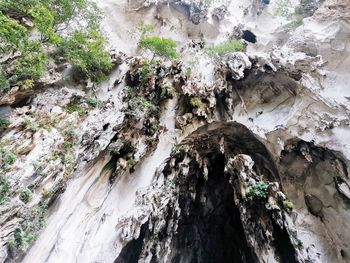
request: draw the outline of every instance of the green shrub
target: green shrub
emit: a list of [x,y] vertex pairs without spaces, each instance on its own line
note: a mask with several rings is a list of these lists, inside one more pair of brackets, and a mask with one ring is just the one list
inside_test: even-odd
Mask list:
[[80,106],[75,104],[70,103],[65,106],[65,110],[69,113],[78,112],[78,113],[80,116],[84,116],[87,115],[88,112]]
[[268,195],[268,185],[264,182],[257,182],[249,188],[249,190],[246,195],[247,199],[250,200],[256,200],[254,201],[261,200],[266,200]]
[[11,187],[10,183],[8,179],[5,175],[1,174],[0,175],[0,205],[1,205],[8,201],[8,195],[11,189]]
[[33,132],[36,132],[39,128],[38,124],[28,119],[26,119],[23,123],[24,128],[29,130]]
[[230,53],[244,50],[244,45],[241,41],[237,40],[229,40],[222,43],[212,47],[206,49],[207,54],[211,56],[221,56]]
[[100,82],[106,79],[106,74],[112,69],[112,65],[109,54],[105,49],[105,40],[101,33],[93,29],[86,33],[80,32],[74,33],[71,37],[63,41],[60,46],[62,52],[67,58],[70,64],[72,64],[84,77],[89,78],[93,81]]
[[287,200],[286,200],[282,202],[284,203],[283,204],[286,209],[293,210],[294,209],[294,205],[291,201]]
[[204,106],[204,104],[200,98],[196,97],[197,98],[192,98],[190,102],[193,108],[200,108]]
[[16,247],[16,241],[14,236],[12,236],[8,238],[6,242],[8,246],[13,248]]
[[2,129],[3,130],[6,130],[9,126],[11,124],[9,120],[4,118],[0,118],[0,133]]
[[31,231],[19,231],[15,233],[14,237],[16,246],[20,248],[26,248],[30,246],[38,237],[38,233]]
[[[105,78],[105,74],[108,73],[112,66],[109,56],[105,49],[105,40],[99,32],[99,22],[101,17],[98,9],[95,4],[88,0],[11,0],[0,0],[0,53],[16,52],[21,55],[9,61],[5,61],[0,69],[0,90],[6,90],[12,85],[19,85],[23,89],[29,89],[34,87],[34,82],[36,81],[47,73],[48,58],[50,54],[46,50],[52,50],[56,51],[57,48],[64,51],[63,55],[84,77],[89,78],[94,81],[100,81]],[[30,35],[32,30],[28,30],[18,22],[24,17],[34,22],[34,30],[41,33],[41,41],[31,40]],[[58,33],[64,31],[69,33],[63,37]],[[84,23],[77,23],[77,21],[84,21]],[[52,54],[57,54],[57,52],[52,52]]]
[[26,38],[27,31],[25,27],[21,25],[15,20],[5,15],[0,11],[0,50],[3,53],[13,49],[20,46],[21,41]]
[[130,113],[136,117],[136,118],[147,117],[152,116],[150,115],[155,115],[158,113],[159,109],[159,107],[155,105],[152,101],[148,100],[146,97],[142,96],[138,97],[136,97],[132,98],[129,102]]
[[149,50],[153,53],[153,55],[161,56],[166,58],[173,59],[178,57],[178,54],[176,50],[177,45],[176,42],[171,39],[166,38],[154,37],[146,37],[142,36],[139,42],[139,46],[142,48]]
[[31,9],[30,10],[30,14],[34,19],[34,24],[36,28],[42,35],[42,39],[46,38],[45,39],[50,41],[51,42],[56,43],[60,41],[60,37],[59,36],[55,31],[55,17],[54,13],[45,6],[42,4],[37,4]]
[[143,21],[138,25],[138,30],[140,31],[142,35],[146,35],[146,34],[154,32],[155,28],[155,25],[151,24],[148,24]]
[[11,150],[7,150],[3,148],[0,148],[0,159],[1,169],[7,169],[12,165],[14,164],[17,158],[16,153]]
[[6,90],[10,88],[10,84],[1,66],[0,67],[0,92]]
[[12,75],[10,79],[12,82],[30,80],[36,80],[43,76],[46,72],[46,68],[48,63],[48,58],[46,54],[42,48],[40,41],[25,41],[23,45],[20,49],[21,53],[21,56],[13,62],[14,70],[12,71]]
[[25,202],[23,203],[28,203],[31,199],[33,194],[31,190],[27,188],[24,188],[20,190],[20,196],[19,196],[21,201]]
[[131,158],[127,160],[127,166],[129,171],[133,171],[135,164],[136,166],[136,161],[132,158]]
[[99,103],[99,101],[95,98],[86,98],[85,100],[87,104],[93,107],[97,107]]
[[142,62],[142,66],[143,65],[140,71],[140,76],[142,81],[143,81],[147,80],[150,76],[151,71],[151,67],[150,62],[146,59],[145,58]]

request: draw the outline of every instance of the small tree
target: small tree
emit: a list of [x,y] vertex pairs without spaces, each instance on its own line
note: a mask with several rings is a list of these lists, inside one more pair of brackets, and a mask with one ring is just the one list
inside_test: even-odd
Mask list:
[[151,51],[153,55],[151,62],[152,62],[155,56],[159,56],[171,59],[177,58],[178,56],[178,52],[177,54],[176,47],[177,47],[176,42],[171,39],[166,38],[154,37],[141,37],[139,44],[140,47]]

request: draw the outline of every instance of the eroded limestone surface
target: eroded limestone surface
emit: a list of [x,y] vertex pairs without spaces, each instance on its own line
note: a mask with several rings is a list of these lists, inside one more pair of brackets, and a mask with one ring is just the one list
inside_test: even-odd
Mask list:
[[[349,177],[350,141],[349,116],[350,16],[349,3],[345,0],[305,1],[290,1],[291,7],[300,7],[298,14],[289,14],[289,9],[280,11],[279,0],[196,1],[180,0],[172,1],[102,0],[98,2],[104,16],[103,27],[109,42],[114,69],[108,80],[98,85],[89,81],[73,83],[65,81],[64,65],[54,65],[47,79],[43,79],[36,89],[24,92],[14,87],[0,97],[0,116],[12,120],[7,130],[0,130],[0,144],[6,153],[16,152],[17,159],[8,167],[1,158],[0,164],[5,170],[10,190],[7,194],[8,201],[0,206],[0,262],[247,262],[350,262],[350,182]],[[157,59],[149,67],[143,58],[153,56],[138,49],[137,44],[141,34],[137,29],[142,21],[155,25],[155,35],[175,39],[181,56],[176,60]],[[245,49],[220,56],[209,56],[207,49],[228,39],[241,40]],[[37,235],[34,243],[18,247],[11,245],[14,235],[29,232]],[[30,188],[33,196],[29,203],[19,196],[23,188]],[[70,112],[66,109],[72,104],[80,104],[80,111]],[[96,95],[96,105],[87,99]]]

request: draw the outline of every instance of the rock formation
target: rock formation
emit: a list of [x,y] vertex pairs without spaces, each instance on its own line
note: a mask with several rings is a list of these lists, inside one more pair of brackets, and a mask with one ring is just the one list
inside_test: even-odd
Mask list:
[[[109,41],[110,55],[114,67],[107,80],[99,84],[89,81],[67,81],[64,76],[75,73],[64,63],[56,63],[50,70],[50,74],[36,83],[35,88],[27,90],[14,86],[0,94],[0,117],[9,119],[11,123],[0,127],[0,262],[183,262],[350,262],[350,180],[349,175],[350,139],[350,92],[348,88],[350,57],[350,4],[346,0],[302,1],[254,0],[245,1],[133,0],[102,0],[97,3],[102,12],[104,33]],[[175,39],[180,55],[175,60],[157,57],[139,49],[136,41],[146,33],[139,32],[141,22],[153,24],[155,35]],[[239,43],[239,49],[220,53],[227,43]]]

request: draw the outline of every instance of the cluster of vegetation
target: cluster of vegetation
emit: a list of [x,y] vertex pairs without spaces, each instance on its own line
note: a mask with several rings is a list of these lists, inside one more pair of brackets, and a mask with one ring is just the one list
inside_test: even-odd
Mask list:
[[70,103],[65,106],[65,108],[66,112],[70,113],[77,112],[80,116],[84,116],[88,113],[86,109],[82,108],[80,105],[72,103]]
[[155,26],[151,24],[147,24],[143,22],[141,22],[137,29],[141,32],[141,36],[138,44],[140,48],[147,50],[151,52],[152,52],[153,56],[150,62],[148,63],[152,64],[153,61],[156,56],[158,56],[169,59],[174,59],[178,57],[179,56],[177,52],[177,45],[175,41],[171,39],[167,38],[163,38],[156,36],[150,36],[150,33],[154,32],[155,28]]
[[152,52],[153,53],[153,57],[151,61],[151,65],[155,56],[159,56],[164,57],[170,59],[174,59],[178,57],[178,54],[176,50],[177,45],[175,41],[171,39],[166,38],[154,37],[150,37],[142,36],[139,42],[139,46]]
[[295,5],[294,1],[288,0],[281,0],[276,2],[275,11],[275,15],[283,17],[287,19],[287,20],[291,20],[291,22],[284,26],[285,30],[291,30],[301,25],[303,17],[312,9],[310,3],[312,2],[309,0],[300,0],[298,5]]
[[38,233],[29,231],[16,231],[14,235],[10,237],[7,241],[7,244],[11,247],[22,248],[24,249],[28,247],[37,239],[38,235]]
[[24,188],[20,190],[20,194],[19,196],[21,201],[25,202],[23,203],[28,203],[32,198],[33,193],[32,192],[29,188]]
[[9,120],[4,118],[0,118],[0,134],[6,130],[9,126],[11,124]]
[[22,224],[22,229],[17,230],[7,241],[8,246],[15,248],[19,248],[24,249],[28,248],[39,236],[38,232],[41,228],[45,226],[46,222],[46,216],[47,206],[44,204],[40,204],[33,207],[29,216],[29,219]]
[[251,201],[263,201],[267,199],[268,195],[268,185],[264,182],[258,182],[256,183],[250,187],[246,195],[246,198]]
[[135,159],[131,157],[131,158],[127,160],[127,169],[128,169],[130,173],[134,172],[134,168],[136,164],[136,163]]
[[1,172],[8,169],[8,168],[14,164],[17,159],[17,155],[16,154],[13,150],[9,150],[5,148],[0,146],[0,172]]
[[143,117],[149,117],[158,113],[159,109],[159,107],[157,106],[151,101],[144,96],[134,96],[129,102],[130,110],[129,114],[133,115],[136,119],[139,119]]
[[49,132],[51,132],[54,126],[55,127],[60,121],[60,119],[56,116],[51,114],[40,112],[29,112],[29,113],[32,118],[30,119],[25,119],[22,123],[22,127],[27,130],[34,132],[38,131],[41,127]]
[[[49,63],[59,56],[63,56],[84,77],[96,81],[101,81],[112,66],[108,53],[105,49],[105,40],[99,30],[100,13],[94,4],[87,0],[25,0],[0,0],[0,52],[3,56],[3,62],[0,68],[0,90],[6,89],[13,85],[18,85],[23,89],[28,89],[33,87],[38,79],[47,74]],[[35,32],[41,35],[37,36]]]
[[205,103],[203,103],[202,99],[198,97],[195,97],[191,99],[190,102],[191,106],[194,108],[200,108],[204,107]]
[[8,179],[5,174],[0,174],[0,205],[1,205],[8,201],[8,195],[11,189],[11,187],[10,183]]
[[294,208],[294,204],[290,201],[288,200],[284,200],[286,201],[283,201],[283,205],[286,209],[291,210],[295,209]]
[[206,49],[206,53],[211,56],[222,56],[226,54],[234,52],[243,51],[245,48],[243,43],[239,40],[227,40],[227,41]]

